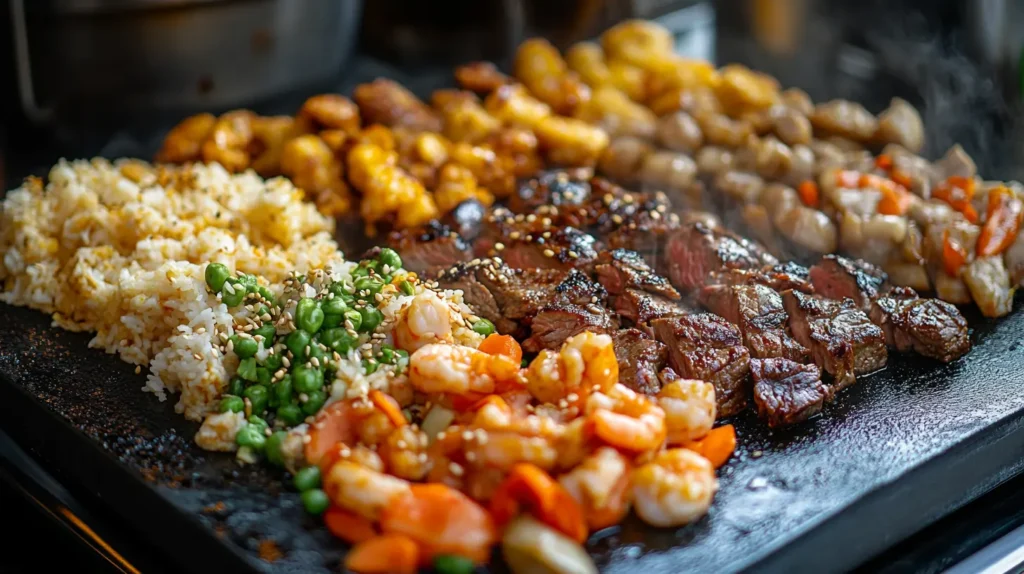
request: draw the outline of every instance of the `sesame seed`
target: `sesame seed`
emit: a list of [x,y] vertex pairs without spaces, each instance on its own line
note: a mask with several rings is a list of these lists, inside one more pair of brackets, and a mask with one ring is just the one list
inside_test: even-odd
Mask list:
[[449,471],[455,476],[460,477],[464,474],[464,470],[461,466],[454,462],[450,462],[449,465]]
[[472,441],[474,437],[474,435],[473,431],[467,430],[462,433],[462,437],[464,441]]
[[291,362],[289,358],[287,356],[283,356],[282,359],[282,365],[287,368],[291,366]]
[[550,258],[554,256],[554,252],[550,249],[546,249],[542,252],[544,256]]
[[304,444],[308,444],[312,441],[312,437],[308,434],[304,435],[303,435],[302,439]]
[[578,394],[574,393],[571,393],[567,395],[566,399],[570,402],[575,402],[580,399],[579,398]]
[[473,462],[477,459],[475,452],[469,452],[465,454],[466,461]]
[[444,431],[440,431],[436,436],[437,441],[438,440],[444,440],[448,434]]
[[403,440],[398,440],[397,442],[396,440],[396,445],[399,449],[404,450],[408,448],[408,444]]
[[140,374],[142,369],[141,370],[141,366],[137,365],[135,368],[135,374]]

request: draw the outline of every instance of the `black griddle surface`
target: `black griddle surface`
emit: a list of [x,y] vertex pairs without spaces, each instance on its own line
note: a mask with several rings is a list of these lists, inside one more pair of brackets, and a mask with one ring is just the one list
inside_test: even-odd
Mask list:
[[[997,321],[970,318],[975,349],[965,358],[946,366],[913,356],[894,356],[885,371],[859,381],[815,419],[788,431],[771,432],[749,414],[735,421],[739,438],[738,452],[720,473],[720,489],[708,517],[680,530],[653,530],[630,520],[621,528],[596,534],[588,544],[602,568],[610,572],[648,572],[767,570],[839,571],[848,570],[1019,472],[1024,455],[1024,354],[1024,312]],[[191,569],[254,569],[275,572],[334,572],[345,548],[303,511],[278,470],[265,467],[240,468],[230,455],[203,452],[190,440],[198,426],[173,413],[174,398],[162,403],[141,389],[145,377],[115,357],[87,347],[89,335],[52,329],[46,315],[0,304],[0,420],[9,433],[53,469],[64,484],[98,498]]]

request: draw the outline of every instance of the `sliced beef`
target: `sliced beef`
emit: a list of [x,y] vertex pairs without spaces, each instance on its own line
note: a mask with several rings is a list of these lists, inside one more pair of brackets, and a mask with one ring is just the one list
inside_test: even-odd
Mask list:
[[637,253],[652,267],[657,269],[660,265],[665,244],[669,236],[680,227],[681,223],[679,216],[673,213],[664,213],[657,211],[643,211],[627,219],[613,214],[612,219],[622,222],[601,236],[609,249],[627,249]]
[[832,389],[839,391],[853,383],[856,376],[878,370],[885,366],[887,358],[884,334],[849,298],[837,301],[789,290],[782,293],[784,307],[789,316],[789,327],[795,339],[810,350],[815,363],[834,378]]
[[871,320],[882,329],[888,346],[902,352],[913,350],[923,355],[948,363],[966,354],[971,348],[967,322],[956,307],[938,299],[918,297],[914,291],[908,288],[897,288],[873,302],[870,313]]
[[496,208],[488,217],[473,245],[475,253],[479,256],[499,256],[512,268],[539,268],[567,270],[576,267],[584,267],[591,264],[597,257],[597,242],[594,237],[572,226],[559,225],[550,215],[515,214],[504,208]]
[[802,364],[786,359],[750,359],[750,369],[753,381],[753,395],[759,416],[766,421],[771,428],[794,424],[806,420],[819,412],[824,404],[831,396],[830,388],[822,382],[819,368],[813,364]]
[[854,260],[831,254],[825,256],[810,269],[810,278],[817,293],[827,298],[840,300],[848,297],[861,309],[866,312],[870,309],[871,301],[887,290],[888,276],[880,268],[861,260]]
[[708,284],[715,285],[763,285],[779,292],[792,289],[806,293],[815,293],[814,288],[809,279],[809,269],[796,263],[787,262],[774,265],[768,265],[759,269],[731,269],[711,275],[708,280]]
[[543,206],[552,206],[556,208],[568,208],[582,206],[591,200],[591,187],[590,180],[593,174],[592,170],[583,168],[578,169],[549,171],[527,181],[518,187],[517,192],[509,199],[509,208],[516,213],[525,214],[535,213]]
[[685,291],[690,291],[704,284],[711,274],[733,269],[760,269],[764,264],[760,257],[730,235],[700,222],[695,222],[685,226],[674,232],[668,237],[664,257],[664,265],[669,278],[676,287]]
[[783,306],[782,298],[774,289],[761,285],[755,285],[727,286],[720,285],[703,287],[699,296],[700,303],[713,312],[739,327],[743,335],[744,343],[753,358],[785,358],[799,363],[808,362],[808,350],[790,336],[787,330],[787,316]]
[[504,316],[493,294],[478,278],[479,273],[488,273],[495,274],[500,273],[500,268],[490,259],[458,264],[443,270],[437,274],[437,282],[443,289],[459,290],[463,291],[463,300],[473,311],[477,316],[490,320],[495,326],[499,333],[506,334],[512,334],[517,332],[519,328],[518,322]]
[[650,332],[650,324],[654,319],[692,314],[692,310],[675,301],[670,300],[660,296],[634,289],[626,289],[626,291],[614,298],[614,308],[616,313],[634,326],[646,332]]
[[523,342],[522,346],[525,351],[535,353],[545,349],[559,349],[566,339],[586,331],[602,334],[612,333],[618,326],[617,321],[605,307],[592,304],[583,306],[561,301],[557,301],[542,308],[531,320],[531,336]]
[[487,208],[478,199],[469,199],[459,203],[456,207],[442,217],[441,222],[455,232],[467,242],[471,242],[480,234],[483,223],[487,216]]
[[470,246],[462,237],[451,228],[435,220],[422,227],[395,231],[388,236],[388,245],[400,253],[405,269],[421,274],[428,274],[471,259],[472,253]]
[[651,322],[656,339],[668,346],[670,366],[681,376],[711,382],[715,387],[719,418],[729,416],[744,410],[747,403],[746,377],[749,369],[749,352],[742,344],[742,338],[739,329],[718,316],[708,313],[657,319]]
[[664,276],[658,275],[636,251],[621,249],[607,251],[602,251],[599,255],[594,270],[598,280],[607,290],[610,294],[615,295],[621,294],[628,288],[640,290],[659,295],[665,298],[675,300],[680,299],[680,295]]
[[657,341],[647,334],[636,329],[620,329],[613,334],[615,352],[619,368],[619,382],[637,392],[649,395],[653,395],[660,391],[661,385],[658,374],[667,362],[668,350],[665,345]]

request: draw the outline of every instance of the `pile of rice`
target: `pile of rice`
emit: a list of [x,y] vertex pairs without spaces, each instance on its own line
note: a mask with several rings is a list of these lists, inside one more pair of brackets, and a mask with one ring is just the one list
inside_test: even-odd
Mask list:
[[252,172],[233,176],[217,164],[167,168],[130,160],[111,162],[99,159],[90,161],[60,162],[50,170],[47,183],[32,178],[5,197],[0,218],[0,301],[50,312],[56,325],[72,330],[97,332],[89,345],[118,355],[127,362],[151,367],[145,389],[165,399],[165,390],[182,393],[175,409],[194,421],[202,418],[224,387],[234,366],[221,355],[213,336],[231,332],[236,317],[208,291],[204,279],[205,264],[215,261],[276,283],[292,272],[338,265],[345,262],[332,237],[334,223],[302,199],[303,193],[284,178],[264,181]]

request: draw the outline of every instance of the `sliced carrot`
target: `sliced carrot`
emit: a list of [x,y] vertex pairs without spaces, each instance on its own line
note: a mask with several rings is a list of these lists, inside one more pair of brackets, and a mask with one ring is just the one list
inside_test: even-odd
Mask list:
[[337,451],[337,444],[353,444],[356,437],[356,429],[355,412],[350,401],[338,401],[322,409],[309,429],[307,435],[310,441],[305,444],[304,451],[307,462],[319,465],[323,468],[321,461],[333,447]]
[[1019,233],[1024,215],[1024,206],[1007,187],[1001,186],[989,191],[988,201],[987,218],[979,236],[977,247],[977,255],[982,258],[1002,253],[1012,245]]
[[960,268],[967,262],[967,254],[964,248],[957,242],[950,237],[949,229],[946,229],[943,233],[943,265],[945,273],[951,277],[958,277]]
[[490,502],[491,513],[497,523],[501,526],[507,523],[519,513],[523,505],[535,518],[580,543],[586,540],[588,532],[583,512],[576,500],[556,481],[542,469],[530,463],[518,463],[513,466],[508,475],[495,491]]
[[913,186],[913,182],[909,175],[897,169],[893,169],[890,173],[890,176],[892,180],[910,190]]
[[945,181],[939,184],[932,192],[932,197],[942,200],[959,212],[963,212],[969,206],[975,192],[975,181],[961,176],[952,176]]
[[323,515],[323,520],[327,529],[335,536],[350,543],[360,543],[375,537],[379,534],[370,520],[362,516],[332,505]]
[[961,212],[967,220],[971,223],[977,223],[979,219],[977,211],[972,204],[968,203]]
[[344,561],[344,566],[349,570],[362,574],[413,574],[417,572],[420,559],[420,553],[417,543],[412,539],[406,536],[398,534],[384,534],[361,542],[351,549]]
[[493,333],[484,339],[478,349],[483,352],[493,355],[503,355],[512,359],[518,363],[522,361],[523,352],[520,345],[512,336]]
[[879,154],[875,159],[875,166],[879,169],[883,170],[888,171],[893,168],[893,159],[891,155],[887,154]]
[[663,421],[660,429],[652,429],[641,419],[602,409],[591,414],[586,423],[588,432],[605,443],[618,449],[633,452],[642,452],[658,448],[664,442],[666,431]]
[[704,438],[690,443],[683,447],[700,454],[711,462],[714,468],[719,468],[730,458],[736,447],[736,437],[734,425],[729,424],[712,429]]
[[473,392],[469,392],[461,395],[452,394],[448,397],[453,410],[460,412],[476,410],[482,401],[493,395],[489,395],[484,393]]
[[817,185],[814,181],[806,180],[800,183],[797,190],[803,203],[808,207],[817,208],[820,204],[820,193]]
[[397,427],[404,427],[408,422],[397,400],[390,396],[376,389],[369,392],[369,398],[376,408],[385,414],[392,423]]
[[441,484],[414,484],[407,493],[393,498],[381,513],[380,524],[383,532],[407,536],[416,542],[420,549],[422,558],[429,560],[439,554],[456,554],[482,564],[489,558],[491,548],[498,540],[498,533],[491,515],[480,505],[457,490]]
[[882,197],[878,204],[877,209],[878,213],[885,215],[903,215],[910,207],[913,197],[911,193],[902,186],[892,181],[889,181],[878,187],[882,193]]

